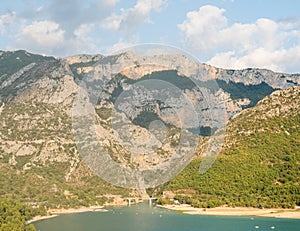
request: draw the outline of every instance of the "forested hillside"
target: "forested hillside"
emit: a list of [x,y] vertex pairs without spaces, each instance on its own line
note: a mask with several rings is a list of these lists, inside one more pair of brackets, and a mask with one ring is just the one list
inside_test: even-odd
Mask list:
[[[162,187],[158,189],[158,194],[162,195],[163,191],[175,194],[174,199],[178,200],[182,203],[187,203],[197,207],[213,207],[225,205],[232,206],[247,206],[271,208],[281,207],[284,208],[292,208],[300,204],[300,115],[299,111],[300,105],[300,88],[298,87],[282,91],[278,91],[267,97],[255,107],[251,109],[247,109],[230,122],[228,127],[226,141],[223,150],[211,168],[203,175],[199,174],[199,165],[201,158],[196,159],[174,179]],[[161,197],[160,203],[170,203],[167,198]]]

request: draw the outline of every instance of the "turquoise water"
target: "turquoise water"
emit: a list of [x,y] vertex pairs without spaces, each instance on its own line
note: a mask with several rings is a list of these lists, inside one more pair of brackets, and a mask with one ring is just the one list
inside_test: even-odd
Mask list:
[[186,215],[181,213],[158,208],[149,208],[148,204],[140,204],[129,207],[108,208],[109,212],[89,212],[85,213],[64,215],[51,219],[42,221],[35,223],[36,230],[45,231],[255,231],[265,231],[269,230],[284,231],[300,231],[300,220],[294,219],[261,218],[255,217],[233,217],[211,216]]

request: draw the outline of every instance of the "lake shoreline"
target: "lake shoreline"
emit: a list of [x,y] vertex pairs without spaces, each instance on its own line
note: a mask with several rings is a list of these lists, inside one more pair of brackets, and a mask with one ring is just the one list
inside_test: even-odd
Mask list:
[[37,215],[39,216],[36,216],[31,219],[27,221],[26,220],[26,225],[32,224],[36,222],[48,219],[50,219],[60,216],[58,215],[51,215],[43,216]]
[[71,214],[77,213],[92,212],[105,212],[109,210],[104,209],[104,206],[93,206],[89,207],[82,207],[78,208],[60,209],[51,209],[47,212],[53,215]]
[[236,208],[228,207],[205,208],[195,208],[189,205],[183,204],[179,205],[157,205],[157,207],[181,212],[185,214],[195,215],[199,215],[222,216],[247,216],[264,217],[277,218],[281,218],[300,219],[300,209],[263,209],[248,207],[234,207]]
[[73,208],[65,209],[49,209],[46,213],[51,215],[41,216],[39,215],[26,222],[26,224],[29,224],[37,222],[43,220],[50,219],[60,216],[58,215],[71,214],[81,213],[90,212],[105,212],[109,211],[103,208],[106,206],[92,206],[88,207]]
[[107,203],[101,206],[95,206],[85,207],[73,208],[63,209],[65,208],[57,209],[51,209],[47,210],[47,215],[45,216],[41,216],[39,215],[26,222],[26,224],[29,224],[37,222],[43,220],[54,218],[60,216],[58,215],[71,214],[81,213],[90,212],[105,212],[109,211],[104,208],[107,207],[111,207],[109,206],[116,207],[125,206],[128,204],[121,198],[115,198],[115,199],[113,202]]
[[[228,207],[204,208],[195,208],[189,205],[185,204],[179,205],[156,205],[156,207],[181,212],[185,214],[194,215],[222,216],[246,216],[278,218],[300,219],[300,209],[263,209],[248,207],[234,207],[236,208]],[[47,211],[48,216],[37,216],[26,222],[28,224],[34,223],[43,220],[47,219],[51,219],[60,216],[58,215],[71,214],[90,212],[105,212],[109,211],[104,208],[110,206],[116,207],[123,206],[127,206],[123,204],[115,205],[108,204],[104,206],[96,206],[75,208],[65,209],[51,209]]]

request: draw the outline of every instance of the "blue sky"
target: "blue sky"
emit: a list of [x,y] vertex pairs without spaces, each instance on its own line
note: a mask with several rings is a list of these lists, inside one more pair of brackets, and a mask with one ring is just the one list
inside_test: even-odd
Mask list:
[[199,0],[134,0],[130,1],[114,0],[88,0],[84,1],[76,0],[1,0],[0,11],[0,50],[8,50],[25,49],[31,52],[62,57],[81,53],[100,54],[109,54],[132,45],[148,43],[159,43],[178,47],[196,56],[199,60],[219,67],[232,68],[260,67],[285,72],[300,72],[300,1],[292,0],[250,0],[213,0],[209,1]]

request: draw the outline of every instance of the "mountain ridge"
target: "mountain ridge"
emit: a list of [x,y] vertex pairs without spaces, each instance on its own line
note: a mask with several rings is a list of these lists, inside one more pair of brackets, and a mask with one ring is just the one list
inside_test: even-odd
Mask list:
[[[3,196],[15,196],[23,201],[34,200],[40,202],[47,201],[47,206],[54,207],[59,206],[70,207],[94,204],[102,204],[113,200],[107,194],[121,195],[125,197],[131,195],[138,195],[138,192],[117,187],[105,182],[95,175],[81,159],[72,136],[72,110],[74,98],[82,80],[93,76],[99,81],[105,80],[107,85],[104,89],[104,95],[109,96],[108,92],[115,92],[116,97],[120,96],[119,91],[123,91],[140,79],[136,76],[150,80],[174,80],[172,84],[182,90],[188,95],[190,100],[200,100],[202,96],[194,88],[193,84],[188,75],[193,76],[209,74],[213,73],[213,77],[222,82],[223,86],[216,92],[210,94],[212,106],[214,101],[218,100],[225,104],[229,119],[234,119],[244,110],[248,107],[255,107],[256,103],[276,90],[280,85],[283,90],[300,84],[300,74],[283,74],[265,70],[253,69],[246,69],[242,71],[222,70],[203,64],[192,62],[182,55],[174,56],[169,60],[170,56],[155,56],[155,60],[150,61],[153,57],[141,57],[130,53],[126,53],[112,56],[93,55],[83,55],[58,59],[50,57],[27,55],[25,51],[20,51],[23,57],[17,52],[8,54],[8,62],[21,62],[17,57],[25,58],[20,66],[9,65],[8,72],[0,74],[0,156],[2,189],[0,193]],[[99,131],[104,131],[99,135],[105,147],[116,161],[127,164],[132,160],[138,165],[146,169],[167,159],[177,142],[176,138],[177,130],[176,126],[169,126],[165,146],[159,138],[159,134],[154,138],[146,127],[139,126],[146,121],[150,125],[152,121],[159,120],[164,123],[171,119],[166,106],[156,101],[154,105],[144,107],[153,110],[148,119],[142,114],[126,120],[136,132],[141,132],[140,139],[153,139],[154,143],[158,145],[159,151],[152,158],[144,157],[134,158],[130,152],[125,152],[117,142],[119,138],[114,136],[109,139],[101,134],[109,134],[116,131],[110,122],[112,118],[111,110],[115,102],[104,97],[101,106],[96,109],[99,126]],[[209,136],[212,132],[206,121],[203,121],[202,127]],[[109,74],[111,70],[118,72],[122,71],[119,79],[113,79],[114,75]],[[3,52],[0,57],[0,66],[6,66]],[[36,61],[29,63],[31,57],[37,57]],[[131,115],[138,115],[142,112],[137,110]],[[200,109],[205,109],[205,105],[199,104]],[[261,87],[260,83],[265,83],[267,87]],[[244,88],[244,92],[239,92],[240,87]],[[179,106],[176,100],[174,106]],[[217,79],[220,75],[224,79]],[[125,133],[129,130],[120,131]]]

